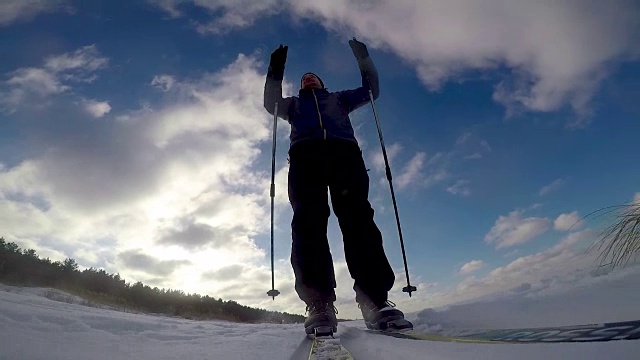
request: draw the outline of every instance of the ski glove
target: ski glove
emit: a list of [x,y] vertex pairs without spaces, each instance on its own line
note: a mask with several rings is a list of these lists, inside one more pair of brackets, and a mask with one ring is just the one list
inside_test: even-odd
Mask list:
[[282,80],[284,75],[284,71],[287,54],[288,46],[284,46],[281,44],[271,55],[269,67],[268,72],[268,76],[276,80]]
[[357,41],[355,37],[351,40],[349,40],[349,45],[350,45],[354,55],[355,56],[357,60],[365,59],[365,58],[369,57],[369,54],[366,46],[364,43]]

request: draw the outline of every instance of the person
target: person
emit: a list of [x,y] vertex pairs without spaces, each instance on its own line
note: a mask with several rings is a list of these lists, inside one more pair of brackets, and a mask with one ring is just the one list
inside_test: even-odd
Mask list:
[[280,45],[271,55],[264,91],[264,107],[273,116],[277,104],[277,116],[289,122],[291,126],[289,155],[288,196],[293,209],[291,262],[295,277],[295,289],[300,299],[306,303],[308,316],[305,322],[305,330],[309,335],[322,326],[337,330],[336,310],[334,306],[336,282],[332,258],[327,237],[327,227],[330,214],[327,192],[328,187],[332,206],[342,232],[346,262],[354,284],[356,299],[367,327],[371,329],[384,329],[390,326],[398,328],[411,328],[411,324],[387,297],[394,283],[394,273],[384,252],[382,236],[374,221],[374,211],[368,199],[369,177],[348,114],[370,101],[370,89],[375,100],[379,94],[378,74],[365,45],[355,39],[348,41],[361,71],[362,86],[352,90],[329,92],[319,76],[311,72],[303,74],[298,96],[282,98],[282,83],[288,47]]

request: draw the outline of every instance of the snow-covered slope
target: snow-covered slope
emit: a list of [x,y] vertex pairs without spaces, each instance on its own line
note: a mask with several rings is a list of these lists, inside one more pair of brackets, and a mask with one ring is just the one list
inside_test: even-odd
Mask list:
[[[141,314],[134,314],[83,306],[75,298],[51,296],[51,292],[45,289],[18,288],[0,285],[0,359],[90,359],[94,360],[133,359],[305,359],[310,345],[299,325],[264,324],[260,325],[238,324],[219,321],[196,321]],[[615,282],[608,282],[592,300],[580,291],[534,298],[512,296],[454,306],[441,311],[427,310],[409,316],[415,320],[418,329],[447,328],[513,327],[547,325],[566,325],[566,320],[601,321],[600,316],[607,321],[626,320],[637,312],[632,306],[637,288],[617,287]],[[620,341],[599,343],[506,345],[502,344],[464,344],[406,340],[366,333],[362,322],[353,321],[340,324],[338,334],[342,342],[357,359],[503,359],[507,360],[542,359],[576,360],[581,359],[636,359],[640,350],[640,341]],[[608,309],[605,300],[622,296],[626,291],[629,308],[623,308],[617,303],[618,309],[599,313],[599,309]],[[590,316],[585,317],[586,306],[575,305],[573,315],[567,314],[566,300],[578,305],[583,300],[592,305]]]

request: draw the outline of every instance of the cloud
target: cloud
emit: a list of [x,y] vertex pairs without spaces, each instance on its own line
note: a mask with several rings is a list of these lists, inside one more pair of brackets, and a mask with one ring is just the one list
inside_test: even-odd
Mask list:
[[558,244],[554,246],[551,250],[563,250],[567,249],[580,242],[589,240],[590,241],[595,240],[598,235],[596,231],[589,229],[585,229],[585,230],[573,232],[567,235],[563,238],[561,240]]
[[55,74],[66,72],[70,72],[70,74],[66,75],[66,78],[91,82],[93,78],[93,76],[83,80],[81,76],[104,68],[108,65],[108,59],[101,56],[95,45],[91,45],[80,48],[72,53],[67,53],[50,57],[45,62],[45,68],[48,69]]
[[464,153],[466,155],[462,155],[462,159],[467,160],[474,160],[483,158],[484,154],[491,153],[492,149],[488,142],[480,138],[474,134],[468,131],[467,131],[460,135],[457,139],[455,143],[455,151],[460,153]]
[[456,145],[462,145],[468,142],[472,135],[473,134],[469,132],[465,132],[461,135],[460,135],[456,141]]
[[546,218],[540,218],[532,217],[523,219],[521,211],[515,210],[510,213],[506,216],[500,216],[488,234],[485,235],[484,242],[495,245],[497,249],[506,248],[525,243],[549,230],[551,224],[551,220]]
[[30,94],[34,96],[45,97],[49,95],[61,93],[70,89],[70,87],[62,84],[55,74],[51,73],[44,69],[34,68],[23,68],[12,72],[9,79],[6,83],[10,89],[3,102],[12,109],[16,107],[23,102],[27,102],[27,98]]
[[205,10],[210,18],[208,21],[193,21],[193,25],[198,32],[218,34],[223,33],[235,28],[243,28],[252,25],[258,17],[266,16],[277,13],[283,7],[282,0],[266,0],[260,1],[246,0],[224,1],[188,0],[147,0],[148,3],[154,4],[174,17],[180,17],[185,16],[181,10],[181,5],[188,3],[192,3]]
[[[562,264],[563,260],[575,257],[581,257],[580,253],[569,251],[571,247],[582,240],[594,239],[595,233],[591,230],[587,229],[580,232],[572,233],[566,236],[553,246],[541,252],[531,255],[524,256],[517,259],[505,266],[494,269],[487,278],[492,282],[496,282],[505,279],[525,279],[527,275],[534,272],[547,273],[551,272],[553,267],[557,268],[563,265],[570,267],[575,266],[576,263],[567,262],[566,264]],[[544,267],[550,265],[547,269]]]
[[111,111],[111,107],[107,101],[84,100],[82,104],[86,112],[94,117],[98,118],[102,117],[107,114]]
[[29,20],[41,13],[57,11],[64,8],[69,1],[67,0],[3,0],[0,4],[0,26],[5,26],[17,21],[22,21]]
[[640,204],[640,192],[634,195],[633,202],[635,204]]
[[165,92],[171,90],[171,89],[176,82],[175,78],[169,75],[157,75],[159,76],[154,76],[154,77],[151,83],[152,86],[160,89]]
[[[277,11],[287,11],[298,17],[319,22],[326,28],[348,37],[354,35],[374,48],[392,51],[414,67],[419,78],[431,89],[439,89],[445,82],[470,70],[488,70],[505,69],[503,78],[495,87],[493,99],[506,107],[508,116],[523,111],[549,112],[568,106],[582,118],[591,112],[591,100],[601,83],[620,62],[640,56],[640,46],[636,40],[640,35],[640,8],[635,2],[622,0],[607,2],[596,0],[542,3],[535,2],[491,0],[473,3],[462,0],[421,1],[415,0],[383,0],[372,2],[341,0],[328,2],[304,0],[273,0],[255,3],[248,0],[220,2],[208,2],[200,0],[148,0],[176,16],[180,16],[179,4],[190,3],[205,9],[211,18],[209,23],[195,23],[198,31],[215,33],[252,24],[257,18],[270,15]],[[572,126],[584,126],[585,120],[572,120]]]
[[[17,163],[0,167],[0,214],[4,236],[20,243],[27,243],[56,260],[73,255],[81,266],[99,266],[111,272],[117,271],[129,281],[143,281],[152,286],[163,286],[206,294],[216,290],[218,296],[234,300],[236,295],[249,297],[253,290],[252,306],[262,302],[255,294],[263,288],[269,273],[259,236],[268,230],[268,166],[257,162],[262,152],[266,152],[270,144],[270,117],[262,106],[262,89],[254,85],[265,80],[257,59],[240,54],[233,62],[213,73],[202,74],[196,79],[175,79],[174,85],[162,92],[150,92],[147,97],[157,96],[149,105],[117,114],[112,121],[86,121],[90,116],[82,106],[67,106],[77,101],[66,96],[56,101],[58,111],[23,114],[21,107],[16,110],[15,117],[30,116],[29,136],[38,140],[26,158]],[[84,56],[86,52],[72,52],[63,57],[51,57],[40,69],[58,82],[56,86],[74,86],[69,76],[85,80],[105,64]],[[198,275],[240,263],[246,265],[248,274],[265,273],[242,292],[209,283],[205,287]],[[290,279],[290,265],[286,262],[280,279]],[[299,301],[294,294],[287,306]],[[66,126],[62,130],[59,125],[63,119]]]
[[[387,157],[390,164],[395,164],[395,161],[403,149],[402,145],[395,143],[390,146],[386,147]],[[385,164],[383,155],[382,151],[374,152],[374,156],[372,156],[372,161],[377,171],[381,172],[385,172]]]
[[203,274],[202,277],[210,280],[217,281],[229,281],[237,279],[238,277],[242,275],[244,267],[242,264],[232,264],[234,265],[229,265],[218,269],[214,271],[211,271]]
[[458,180],[457,182],[450,186],[446,188],[447,192],[448,192],[454,195],[468,196],[471,194],[471,190],[467,186],[470,182],[467,180]]
[[469,69],[493,69],[505,64],[512,72],[496,88],[493,99],[502,103],[511,111],[522,109],[536,111],[552,111],[569,104],[576,112],[588,111],[590,100],[602,79],[608,74],[608,63],[638,54],[637,43],[632,39],[637,38],[638,8],[629,2],[620,2],[614,7],[595,0],[576,6],[572,3],[537,4],[518,2],[489,1],[469,6],[465,1],[424,2],[387,0],[366,5],[344,1],[329,3],[305,1],[292,4],[295,12],[302,16],[320,20],[327,28],[345,32],[344,28],[354,30],[357,36],[377,47],[389,48],[415,66],[418,75],[427,86],[435,89],[448,79]]
[[118,259],[122,264],[124,269],[131,269],[143,272],[154,276],[165,277],[170,275],[180,267],[188,265],[189,261],[160,260],[148,255],[143,250],[139,249],[137,250],[130,250],[118,254]]
[[573,211],[575,212],[562,214],[557,217],[554,222],[554,229],[561,231],[567,231],[573,229],[577,229],[584,225],[584,221],[583,223],[577,211]]
[[426,156],[425,152],[417,152],[413,157],[403,168],[400,172],[398,176],[396,181],[399,188],[405,188],[411,184],[414,184],[419,181],[419,179],[425,176],[421,173],[425,164]]
[[449,178],[450,174],[447,169],[448,163],[448,155],[441,153],[437,153],[427,160],[426,154],[422,152],[418,152],[405,166],[401,171],[398,181],[401,188],[414,183],[426,189],[436,185]]
[[225,242],[217,236],[215,228],[206,224],[200,224],[192,220],[187,220],[182,228],[168,230],[159,238],[158,243],[163,244],[178,244],[190,248],[197,248],[206,244],[215,244],[212,246],[217,247],[223,245]]
[[469,274],[475,272],[485,267],[485,263],[483,261],[479,260],[472,260],[461,267],[458,273],[464,275]]
[[461,303],[473,299],[478,299],[488,296],[498,296],[502,294],[513,294],[514,292],[533,291],[540,293],[544,291],[564,291],[571,288],[577,288],[600,275],[595,271],[597,254],[585,253],[581,248],[581,244],[590,243],[597,238],[597,232],[588,229],[572,233],[562,238],[554,245],[540,252],[520,257],[503,266],[491,270],[486,276],[480,277],[470,276],[461,281],[452,289],[448,289],[432,295],[431,301],[435,306],[447,304]]
[[[433,156],[429,158],[425,152],[417,152],[405,163],[399,166],[395,164],[401,163],[401,154],[404,148],[400,145],[396,143],[387,148],[387,154],[392,173],[394,184],[400,189],[416,188],[427,189],[447,179],[450,175],[446,168],[448,164],[447,159],[448,155],[441,153],[437,153]],[[381,173],[385,173],[385,164],[382,152],[376,152],[371,158],[377,172]],[[386,176],[379,180],[380,184],[387,183]]]
[[[91,83],[97,78],[96,71],[103,69],[108,65],[108,59],[102,56],[95,45],[91,45],[80,48],[73,52],[52,56],[46,59],[43,66],[39,68],[21,68],[8,73],[8,80],[0,88],[0,94],[3,98],[0,102],[0,107],[12,112],[22,105],[38,103],[50,96],[71,90],[73,84],[78,82]],[[101,105],[103,110],[105,106]]]
[[550,183],[550,184],[546,185],[539,190],[538,194],[541,196],[547,195],[552,192],[556,191],[562,187],[565,183],[566,182],[562,179],[557,179]]
[[[404,147],[396,142],[387,148],[387,152],[395,185],[400,189],[429,189],[442,183],[453,176],[450,169],[455,160],[466,160],[476,158],[482,158],[483,154],[492,152],[491,146],[484,140],[469,132],[465,132],[457,138],[452,148],[446,151],[440,151],[429,157],[425,152],[417,151],[406,163],[402,164]],[[469,180],[457,180],[456,182],[446,187],[446,191],[455,195],[468,196],[472,193],[468,186]],[[375,152],[371,158],[377,172],[384,173],[385,169],[382,152]],[[379,179],[380,184],[387,182],[386,177]],[[476,156],[464,155],[474,151]]]

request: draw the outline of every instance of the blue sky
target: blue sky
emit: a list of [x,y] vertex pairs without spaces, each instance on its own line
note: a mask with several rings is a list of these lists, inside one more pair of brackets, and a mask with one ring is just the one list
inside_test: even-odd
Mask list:
[[[487,1],[474,6],[462,1],[247,1],[150,0],[130,1],[11,0],[0,5],[0,75],[0,235],[55,261],[73,256],[82,267],[100,267],[134,281],[220,297],[270,309],[302,313],[304,306],[295,296],[289,260],[291,211],[286,196],[288,123],[278,123],[276,234],[276,287],[283,293],[273,302],[269,297],[269,190],[272,120],[262,107],[262,93],[269,55],[280,43],[290,46],[285,75],[285,94],[297,94],[300,76],[309,70],[319,74],[330,91],[359,87],[359,70],[346,41],[354,36],[366,43],[380,76],[381,94],[376,104],[391,162],[412,281],[419,289],[411,299],[399,291],[405,284],[397,231],[376,128],[370,107],[361,108],[350,116],[371,175],[371,201],[398,279],[390,297],[407,312],[517,289],[542,289],[551,284],[574,287],[594,276],[596,256],[583,250],[595,240],[602,218],[575,224],[583,216],[602,207],[640,199],[637,141],[640,130],[640,54],[639,39],[640,7],[631,1],[546,3]],[[344,316],[357,316],[335,217],[328,228],[338,276],[338,306]]]

